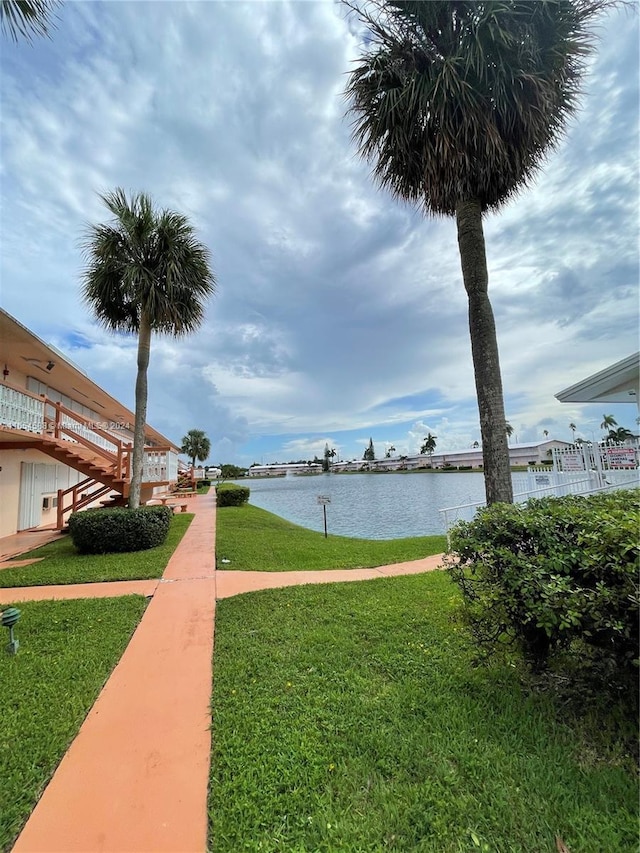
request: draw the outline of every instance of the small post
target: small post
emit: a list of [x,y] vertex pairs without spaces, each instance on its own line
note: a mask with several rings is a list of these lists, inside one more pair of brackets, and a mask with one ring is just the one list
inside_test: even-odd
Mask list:
[[324,495],[317,495],[317,503],[323,507],[324,531],[324,535],[327,539],[327,524],[326,505],[331,502],[330,496]]
[[10,654],[16,655],[19,645],[19,641],[13,637],[13,629],[20,617],[21,611],[13,607],[11,607],[2,612],[1,622],[3,627],[7,627],[9,630],[9,642],[5,650]]

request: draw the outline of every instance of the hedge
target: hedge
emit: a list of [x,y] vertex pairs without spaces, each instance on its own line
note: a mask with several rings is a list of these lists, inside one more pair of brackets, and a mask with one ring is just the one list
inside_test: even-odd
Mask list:
[[75,546],[81,554],[95,554],[146,550],[163,544],[167,536],[173,514],[172,508],[167,506],[146,506],[133,509],[122,507],[95,509],[72,513],[68,523],[70,535]]
[[250,488],[230,483],[223,483],[216,486],[217,507],[236,506],[240,506],[249,500],[250,492]]
[[623,669],[637,667],[639,632],[638,605],[640,598],[638,578],[640,489],[588,496],[572,496],[531,500],[525,505],[496,504],[480,510],[473,522],[457,524],[450,533],[450,548],[446,561],[450,575],[462,591],[465,617],[479,646],[490,655],[504,640],[518,643],[535,670],[544,667],[554,652],[577,642],[590,644]]

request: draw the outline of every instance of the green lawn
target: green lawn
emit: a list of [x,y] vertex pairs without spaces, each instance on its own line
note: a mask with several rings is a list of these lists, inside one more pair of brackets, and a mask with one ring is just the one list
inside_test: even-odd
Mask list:
[[329,535],[326,539],[323,534],[298,526],[260,508],[245,504],[240,507],[218,507],[216,526],[216,565],[218,569],[274,571],[372,567],[413,560],[440,553],[446,550],[446,536],[419,537],[389,540],[366,540]]
[[97,582],[121,580],[135,580],[161,577],[170,557],[187,529],[194,516],[188,513],[179,513],[173,517],[167,539],[163,545],[145,551],[98,555],[78,555],[69,535],[15,558],[20,560],[31,557],[43,557],[43,561],[23,567],[0,569],[0,587],[13,587]]
[[556,836],[574,853],[637,853],[638,787],[629,743],[635,744],[637,726],[622,703],[594,692],[591,704],[574,703],[557,692],[524,688],[527,678],[516,657],[486,668],[472,666],[473,649],[453,617],[460,596],[444,571],[417,576],[265,591],[223,600],[217,603],[213,708],[213,750],[210,793],[210,847],[220,853],[263,851],[270,853],[363,853],[386,851],[437,853],[557,853]]
[[0,850],[8,851],[72,740],[106,680],[122,654],[145,609],[146,600],[138,595],[125,598],[18,603],[22,615],[14,631],[21,645],[15,657],[4,653],[7,632],[4,628],[0,659]]

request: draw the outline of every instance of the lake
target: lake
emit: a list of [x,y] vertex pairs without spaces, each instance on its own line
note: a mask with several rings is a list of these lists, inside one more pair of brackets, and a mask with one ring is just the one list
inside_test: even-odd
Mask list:
[[[435,473],[333,474],[329,473],[309,476],[289,476],[267,479],[247,479],[238,482],[250,488],[250,504],[264,509],[297,524],[323,533],[323,507],[316,502],[319,495],[329,496],[331,502],[327,506],[327,529],[330,534],[369,539],[389,539],[444,534],[445,528],[439,509],[485,500],[484,479],[482,472]],[[515,492],[524,490],[527,479],[526,472],[512,474]]]

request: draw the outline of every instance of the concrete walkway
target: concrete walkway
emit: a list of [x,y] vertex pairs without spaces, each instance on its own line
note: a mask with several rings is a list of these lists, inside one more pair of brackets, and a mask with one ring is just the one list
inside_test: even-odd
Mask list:
[[373,569],[268,573],[264,572],[215,571],[215,499],[213,491],[190,501],[188,510],[196,515],[169,562],[161,580],[122,582],[0,590],[0,604],[30,600],[108,596],[136,593],[153,597],[129,644],[43,794],[11,853],[203,853],[207,850],[207,801],[211,744],[210,725],[215,600],[250,591],[301,584],[360,580],[424,572],[439,567],[441,556]]

